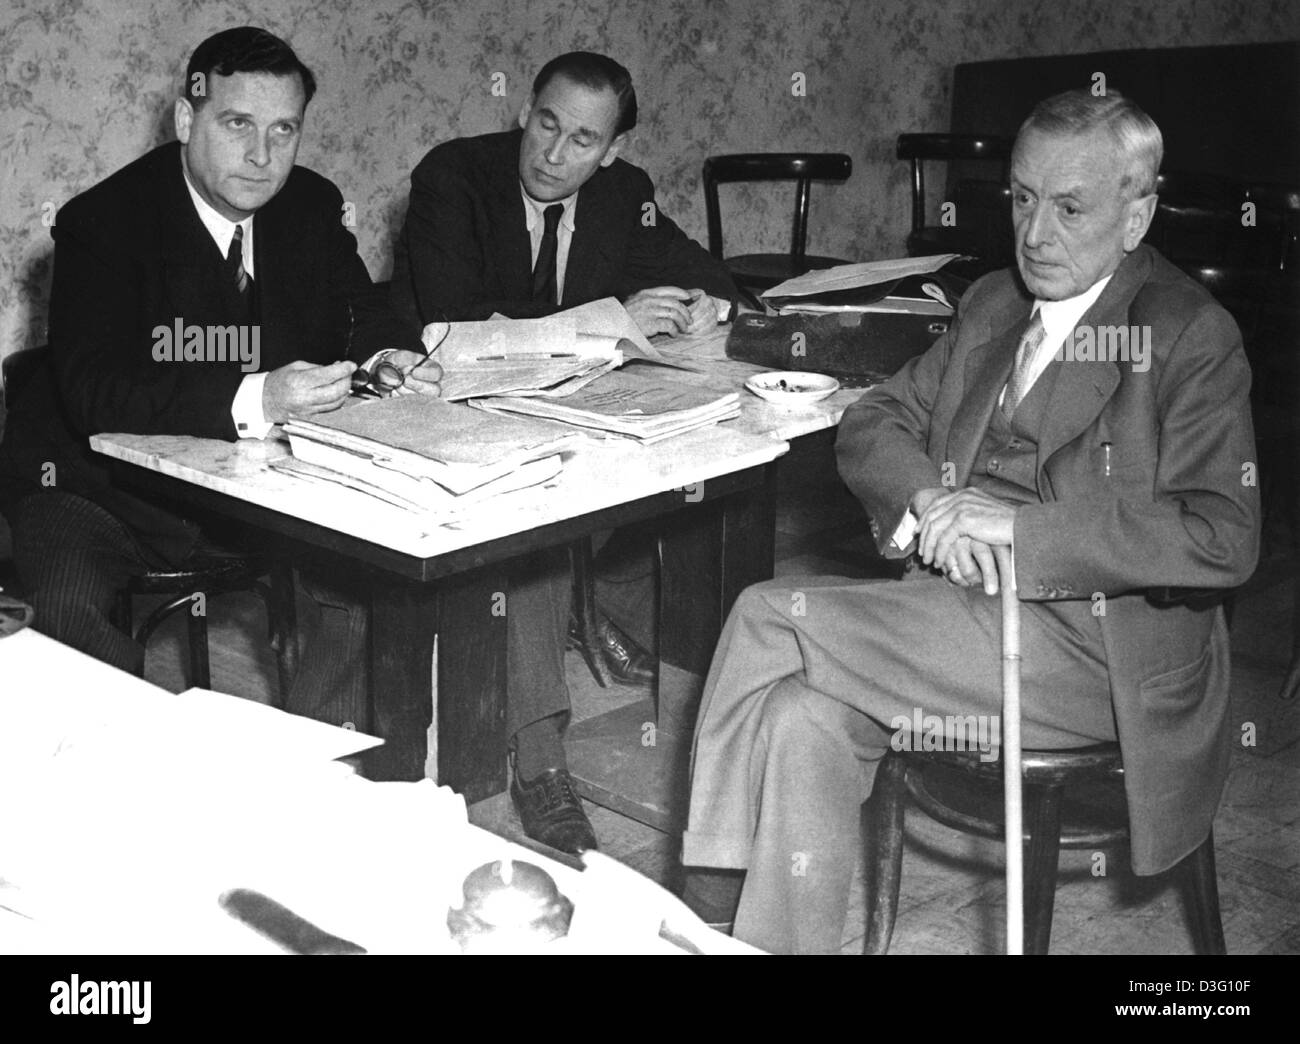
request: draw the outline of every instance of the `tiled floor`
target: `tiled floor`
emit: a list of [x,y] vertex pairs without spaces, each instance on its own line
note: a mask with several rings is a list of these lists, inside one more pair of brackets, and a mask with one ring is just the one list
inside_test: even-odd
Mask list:
[[[1290,651],[1292,578],[1295,569],[1286,533],[1271,527],[1268,556],[1239,601],[1233,628],[1233,723],[1255,725],[1254,746],[1235,745],[1227,791],[1215,828],[1220,891],[1228,949],[1234,953],[1300,953],[1300,700],[1284,703],[1275,697]],[[1000,845],[960,835],[916,813],[909,815],[897,925],[891,949],[895,953],[995,953],[1001,948],[1004,897]],[[1190,937],[1177,890],[1167,878],[1135,878],[1122,851],[1108,854],[1104,876],[1095,876],[1092,852],[1063,852],[1052,937],[1053,953],[1191,953]],[[778,519],[778,575],[825,573],[862,576],[872,571],[864,519],[824,455],[787,462]],[[263,642],[261,609],[252,597],[230,596],[212,607],[214,687],[264,699],[274,672]],[[676,840],[602,808],[590,810],[603,850],[661,882],[670,882],[676,863]],[[631,689],[599,690],[576,653],[569,653],[567,671],[576,717],[583,718],[648,696]],[[158,636],[149,650],[149,678],[174,690],[183,687],[178,626]],[[473,806],[471,817],[480,824],[517,838],[519,824],[505,794]],[[843,944],[846,954],[862,951],[864,918],[860,869]]]

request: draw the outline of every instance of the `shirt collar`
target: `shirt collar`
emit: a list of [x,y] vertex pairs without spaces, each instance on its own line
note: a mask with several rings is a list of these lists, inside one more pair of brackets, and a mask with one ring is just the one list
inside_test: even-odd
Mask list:
[[578,191],[561,200],[543,202],[533,199],[524,188],[521,181],[520,190],[525,206],[526,229],[531,233],[539,222],[544,222],[544,210],[555,203],[563,204],[564,209],[561,219],[561,223],[571,234],[575,229],[574,216]]
[[1062,341],[1075,327],[1084,314],[1098,298],[1112,277],[1113,273],[1095,282],[1089,289],[1073,297],[1057,301],[1035,300],[1033,311],[1040,311],[1045,332],[1044,343],[1056,344]]
[[243,251],[247,257],[252,230],[253,214],[239,222],[233,222],[218,212],[200,196],[182,165],[184,182],[201,221],[215,242],[223,258],[228,254],[235,227],[240,226],[244,231]]

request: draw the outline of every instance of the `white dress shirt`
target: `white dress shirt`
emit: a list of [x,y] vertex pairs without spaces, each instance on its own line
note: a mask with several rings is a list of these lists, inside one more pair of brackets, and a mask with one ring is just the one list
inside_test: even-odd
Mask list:
[[[201,221],[213,239],[224,258],[227,254],[237,226],[243,227],[242,256],[244,269],[250,278],[255,278],[253,239],[254,235],[254,214],[238,222],[233,222],[219,213],[199,195],[186,172],[185,184]],[[262,406],[262,398],[267,372],[245,374],[231,404],[231,416],[239,437],[264,439],[274,425],[266,419]]]

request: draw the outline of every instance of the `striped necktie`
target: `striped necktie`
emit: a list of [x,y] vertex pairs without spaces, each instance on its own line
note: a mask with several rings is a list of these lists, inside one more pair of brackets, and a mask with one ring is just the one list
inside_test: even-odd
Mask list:
[[1034,362],[1046,333],[1041,316],[1041,310],[1036,310],[1030,324],[1019,341],[1013,371],[1006,387],[1002,408],[1005,417],[1009,420],[1032,387],[1031,374]]
[[226,263],[241,297],[246,300],[248,296],[251,279],[245,269],[243,262],[243,225],[236,225],[226,259]]

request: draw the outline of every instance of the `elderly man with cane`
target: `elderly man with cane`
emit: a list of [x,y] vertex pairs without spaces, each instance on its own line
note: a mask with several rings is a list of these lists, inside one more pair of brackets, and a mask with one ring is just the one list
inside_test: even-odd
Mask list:
[[[709,921],[733,920],[738,938],[779,953],[836,951],[840,944],[860,839],[859,809],[902,722],[987,720],[999,736],[1003,701],[998,555],[1011,566],[1018,591],[1024,747],[1067,748],[1118,740],[1123,753],[1134,871],[1152,875],[1175,864],[1207,837],[1227,772],[1228,638],[1218,597],[1248,578],[1256,563],[1259,527],[1247,361],[1233,320],[1207,293],[1142,242],[1152,217],[1163,142],[1156,124],[1129,99],[1079,90],[1040,102],[1019,130],[1010,169],[1018,265],[978,281],[962,300],[953,326],[930,350],[847,410],[836,448],[841,473],[872,519],[872,531],[884,555],[910,558],[909,582],[864,583],[829,577],[783,579],[744,591],[726,625],[706,686],[693,753],[690,821],[683,843],[687,901]],[[956,746],[971,737],[946,730],[943,742]]]

